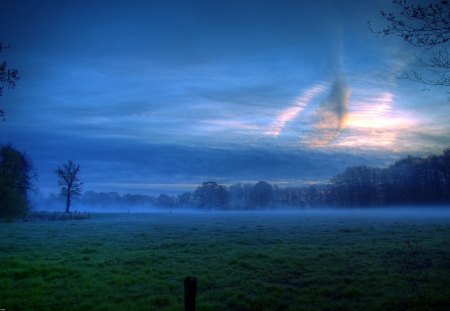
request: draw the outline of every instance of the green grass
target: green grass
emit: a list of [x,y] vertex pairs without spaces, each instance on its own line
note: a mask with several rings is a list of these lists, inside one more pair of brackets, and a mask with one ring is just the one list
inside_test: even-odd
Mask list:
[[[194,274],[198,280],[197,306],[199,311],[206,310],[447,310],[450,303],[450,218],[429,219],[338,216],[334,217],[305,214],[275,214],[254,212],[240,215],[229,213],[187,214],[95,215],[90,219],[78,221],[15,223],[0,223],[0,308],[14,310],[183,310],[183,278]],[[411,241],[412,250],[405,241]]]

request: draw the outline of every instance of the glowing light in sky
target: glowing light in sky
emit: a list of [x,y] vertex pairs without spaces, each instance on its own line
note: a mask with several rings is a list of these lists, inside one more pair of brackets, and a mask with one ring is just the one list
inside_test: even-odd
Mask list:
[[378,96],[368,97],[363,97],[353,102],[348,116],[345,123],[346,130],[342,134],[340,138],[335,144],[336,147],[365,148],[388,148],[392,150],[398,149],[397,139],[403,133],[416,126],[417,121],[409,115],[406,111],[394,110],[394,103],[395,95],[389,92],[384,92]]
[[353,104],[353,110],[347,119],[346,125],[350,127],[363,128],[386,128],[390,126],[396,126],[397,120],[392,119],[392,107],[394,96],[392,93],[386,92],[379,96],[371,99],[367,98]]

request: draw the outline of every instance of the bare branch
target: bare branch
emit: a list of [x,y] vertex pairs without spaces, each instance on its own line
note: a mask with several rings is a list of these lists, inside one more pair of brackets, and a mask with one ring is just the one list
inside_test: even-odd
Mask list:
[[426,85],[447,87],[450,86],[450,57],[449,53],[450,35],[450,6],[449,1],[445,0],[435,1],[431,0],[428,4],[410,4],[408,0],[393,0],[392,2],[400,9],[399,13],[381,11],[380,14],[387,22],[387,26],[380,30],[374,29],[369,21],[369,25],[371,31],[379,35],[388,36],[394,35],[402,39],[417,48],[421,51],[420,56],[416,56],[417,64],[417,68],[403,73],[400,78],[409,80]]
[[[4,61],[0,63],[0,97],[3,95],[5,87],[11,89],[15,87],[17,79],[18,81],[19,79],[19,74],[18,70],[13,69],[9,69],[6,62],[4,62]],[[9,45],[4,45],[1,41],[0,44],[0,54],[4,49],[9,49]],[[5,112],[4,110],[0,108],[0,119],[5,120]]]

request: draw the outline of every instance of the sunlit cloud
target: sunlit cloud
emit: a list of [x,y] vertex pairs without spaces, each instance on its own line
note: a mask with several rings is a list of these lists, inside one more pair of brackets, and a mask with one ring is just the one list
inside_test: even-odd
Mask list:
[[347,119],[346,124],[348,127],[359,128],[376,128],[374,129],[386,128],[398,125],[398,120],[392,118],[393,109],[392,106],[394,99],[394,95],[388,92],[384,92],[379,96],[372,98],[364,98],[360,101],[353,103],[352,111]]
[[407,112],[398,108],[394,109],[395,98],[394,94],[387,92],[383,92],[378,95],[365,95],[354,101],[348,116],[345,122],[345,130],[333,146],[339,147],[356,148],[382,148],[401,152],[402,146],[398,141],[399,135],[403,134],[417,126],[417,119],[412,116]]
[[279,136],[288,122],[298,117],[300,113],[304,110],[313,98],[317,95],[321,93],[325,90],[325,86],[321,84],[316,84],[304,92],[298,97],[293,102],[292,106],[282,111],[277,117],[274,123],[266,133],[266,135],[271,136]]
[[[396,152],[400,152],[408,150],[407,144],[412,144],[415,140],[412,134],[420,124],[420,119],[398,105],[395,101],[395,96],[392,92],[375,89],[353,89],[351,95],[349,88],[344,84],[336,84],[332,89],[329,96],[324,100],[312,115],[304,134],[300,136],[300,143],[309,147],[332,150],[340,149],[351,150],[388,150]],[[406,143],[401,140],[406,136],[410,137]]]

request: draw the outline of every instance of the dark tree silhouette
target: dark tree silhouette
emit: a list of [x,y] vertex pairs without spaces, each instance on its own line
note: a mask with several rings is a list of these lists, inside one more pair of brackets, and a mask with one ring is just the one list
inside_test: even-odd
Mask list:
[[[6,62],[2,61],[1,63],[0,61],[0,98],[3,94],[5,88],[14,88],[16,84],[16,82],[19,78],[19,75],[18,70],[13,69],[9,69]],[[5,112],[0,106],[0,118],[5,121]],[[0,41],[0,53],[4,50],[9,48],[9,46],[5,45],[4,45]]]
[[[135,207],[150,207],[157,204],[155,197],[147,195],[137,194],[127,194],[121,195],[116,192],[101,192],[87,191],[83,193],[81,199],[80,197],[82,205],[87,205],[96,206],[102,208],[110,207],[113,208],[124,208],[132,206]],[[53,196],[48,198],[48,205],[55,205],[59,203],[57,196]]]
[[215,182],[211,181],[212,182],[203,182],[201,186],[197,188],[193,195],[193,200],[194,204],[201,208],[222,208],[226,205],[228,192],[224,186],[220,185]]
[[348,206],[372,206],[386,204],[392,205],[411,204],[448,204],[450,201],[450,149],[445,149],[442,155],[431,155],[425,158],[408,156],[402,159],[387,168],[373,168],[364,166],[348,168],[345,172],[332,178],[327,200],[331,205]]
[[399,13],[381,11],[381,15],[387,22],[387,26],[380,30],[374,30],[371,24],[369,23],[373,32],[386,36],[398,36],[418,49],[421,53],[417,56],[418,69],[407,71],[400,77],[427,85],[442,86],[450,86],[450,77],[449,73],[450,67],[449,43],[450,37],[450,3],[446,0],[434,1],[430,1],[426,4],[412,4],[407,0],[394,0],[392,1],[399,9]]
[[160,194],[158,198],[156,199],[156,203],[159,205],[157,206],[169,208],[174,206],[174,199],[168,195],[164,194]]
[[184,193],[177,196],[176,201],[176,205],[178,205],[180,207],[189,207],[191,202],[192,193],[190,192],[184,192]]
[[268,183],[264,181],[259,181],[259,182],[255,184],[252,188],[251,196],[252,206],[257,207],[265,207],[269,205],[273,200],[274,194],[273,187]]
[[331,181],[334,187],[333,193],[334,197],[333,201],[340,205],[351,206],[360,206],[375,205],[380,203],[382,199],[382,178],[383,172],[381,169],[364,166],[359,166],[357,167],[353,167],[347,168],[345,172],[334,177],[333,177]]
[[14,218],[20,216],[25,216],[29,210],[30,206],[28,198],[28,191],[32,189],[32,182],[36,175],[33,172],[31,160],[23,153],[16,150],[9,145],[0,147],[0,218]]
[[80,165],[75,164],[72,160],[70,160],[62,166],[57,168],[55,172],[56,172],[58,179],[58,184],[63,187],[61,189],[61,194],[66,197],[66,207],[65,212],[68,213],[70,212],[70,207],[72,199],[76,198],[80,196],[82,192],[82,183],[79,179],[78,176],[80,169]]
[[228,204],[230,208],[235,209],[247,209],[251,207],[251,192],[252,186],[247,184],[242,184],[238,183],[240,184],[231,185],[228,189]]

